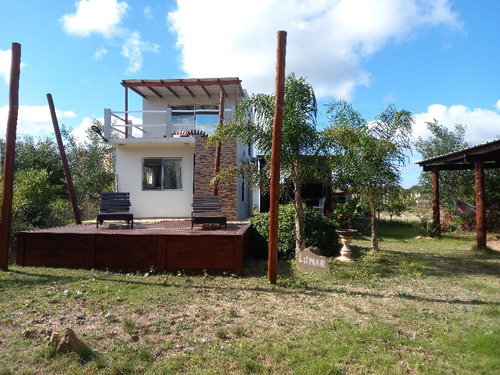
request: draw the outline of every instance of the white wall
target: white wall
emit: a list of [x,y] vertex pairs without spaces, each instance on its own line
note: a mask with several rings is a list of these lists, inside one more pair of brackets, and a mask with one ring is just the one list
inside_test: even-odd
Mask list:
[[[130,192],[131,198],[131,211],[135,218],[187,217],[191,216],[192,206],[191,208],[193,189],[193,166],[194,144],[186,145],[182,143],[178,145],[163,145],[159,146],[137,147],[122,146],[116,148],[116,166],[118,191],[123,192]],[[182,167],[182,190],[142,190],[142,180],[143,176],[142,163],[143,158],[149,157],[161,158],[164,157],[173,157],[182,158],[183,162]]]
[[[194,142],[186,145],[182,142],[166,142],[162,144],[158,143],[136,144],[128,144],[118,145],[116,151],[116,167],[118,191],[131,193],[131,211],[136,218],[189,217],[192,210]],[[165,157],[179,157],[183,158],[182,175],[182,190],[174,191],[142,190],[142,159],[148,157],[160,158]],[[219,105],[219,97],[206,97],[202,95],[194,99],[189,96],[182,96],[178,98],[171,98],[170,102],[156,97],[149,97],[143,100],[143,110],[159,110],[164,111],[168,106],[209,104],[214,105]],[[162,124],[162,127],[144,127],[149,133],[142,135],[146,138],[169,136],[166,132],[166,123],[165,113],[144,113],[143,124]],[[241,185],[238,183],[237,194],[237,202],[238,219],[245,219],[251,214],[252,200],[250,189],[246,189],[244,203],[241,199]],[[247,147],[238,145],[238,161],[248,158]],[[225,108],[234,107],[236,98],[233,94],[225,99]]]
[[166,113],[164,112],[167,106],[167,103],[159,98],[148,98],[148,100],[143,100],[143,111],[152,110],[164,111],[160,113],[147,113],[147,112],[143,114],[143,124],[148,124],[161,125],[163,126],[144,126],[144,130],[148,133],[144,133],[142,136],[147,138],[154,137],[158,137],[171,136],[166,134]]

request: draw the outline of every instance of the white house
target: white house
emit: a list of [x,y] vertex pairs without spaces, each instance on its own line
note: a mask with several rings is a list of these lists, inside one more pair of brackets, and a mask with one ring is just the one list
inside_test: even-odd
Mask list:
[[[215,130],[219,121],[219,109],[221,105],[224,119],[230,119],[238,102],[245,94],[239,78],[215,78],[213,79],[181,79],[125,80],[121,83],[125,90],[125,109],[121,111],[104,110],[104,135],[110,144],[116,147],[116,174],[118,191],[130,192],[131,202],[131,210],[137,218],[189,217],[191,213],[192,194],[211,194],[212,188],[208,183],[213,176],[215,161],[215,147],[205,147],[206,136]],[[251,214],[252,200],[251,188],[238,178],[238,181],[226,182],[219,185],[222,207],[229,220],[244,220]],[[221,155],[221,168],[248,160],[251,156],[250,146],[235,142],[223,145]],[[130,92],[142,97],[142,110],[129,110],[128,105]]]

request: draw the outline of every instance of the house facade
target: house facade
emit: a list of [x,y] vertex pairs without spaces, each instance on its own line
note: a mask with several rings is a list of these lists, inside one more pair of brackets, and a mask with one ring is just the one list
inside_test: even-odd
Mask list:
[[[192,210],[191,206],[193,194],[212,194],[210,181],[214,174],[216,147],[206,147],[206,137],[216,129],[221,115],[225,120],[231,119],[238,102],[245,94],[238,78],[217,78],[213,79],[179,79],[125,80],[121,83],[125,90],[125,109],[121,111],[104,110],[104,136],[110,144],[116,147],[116,171],[117,191],[130,192],[131,210],[136,218],[176,218],[189,217]],[[244,220],[251,214],[252,202],[251,187],[241,179],[221,183],[218,187],[218,193],[221,197],[222,211],[226,213],[228,220]],[[221,146],[220,169],[251,159],[251,148],[235,140]],[[139,95],[142,100],[142,110],[129,110],[129,94]]]

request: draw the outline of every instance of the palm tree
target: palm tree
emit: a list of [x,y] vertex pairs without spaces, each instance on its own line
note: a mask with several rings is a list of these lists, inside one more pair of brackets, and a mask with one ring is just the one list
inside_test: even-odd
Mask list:
[[374,253],[378,251],[376,212],[378,201],[387,191],[399,185],[401,172],[408,159],[407,152],[411,152],[410,138],[414,120],[413,116],[409,111],[403,110],[398,111],[393,105],[388,106],[370,123],[366,122],[350,105],[343,101],[333,101],[328,106],[328,113],[330,117],[330,125],[325,131],[325,137],[328,141],[329,151],[327,158],[333,171],[333,182],[338,186],[349,186],[354,190],[366,196],[370,202],[371,220],[371,248]]
[[[293,187],[293,203],[295,211],[295,224],[296,252],[303,250],[305,246],[305,239],[304,230],[305,224],[301,193],[301,188],[317,168],[317,162],[319,142],[319,135],[316,130],[317,102],[311,85],[303,78],[298,78],[292,73],[286,77],[285,84],[281,158],[280,164],[282,181],[291,180]],[[234,121],[229,122],[218,128],[209,141],[213,144],[217,140],[223,141],[232,138],[236,138],[247,144],[253,144],[266,160],[266,165],[270,165],[275,98],[274,95],[256,94],[239,102]],[[243,173],[245,166],[241,168],[233,169],[231,173]],[[229,171],[220,171],[221,176],[227,175]],[[244,170],[248,174],[248,167]],[[257,181],[254,175],[252,180]]]

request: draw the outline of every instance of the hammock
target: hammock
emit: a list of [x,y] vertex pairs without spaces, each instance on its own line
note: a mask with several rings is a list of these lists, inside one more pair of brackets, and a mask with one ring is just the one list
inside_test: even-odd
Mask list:
[[454,195],[450,194],[451,198],[459,211],[463,214],[467,216],[474,217],[476,216],[476,210],[475,206],[466,203],[456,198]]
[[[458,210],[463,214],[470,217],[476,217],[476,208],[475,206],[462,201],[455,197],[451,191],[441,178],[441,180],[446,190],[450,196]],[[486,213],[488,214],[492,211],[497,208],[498,205],[486,208]]]

